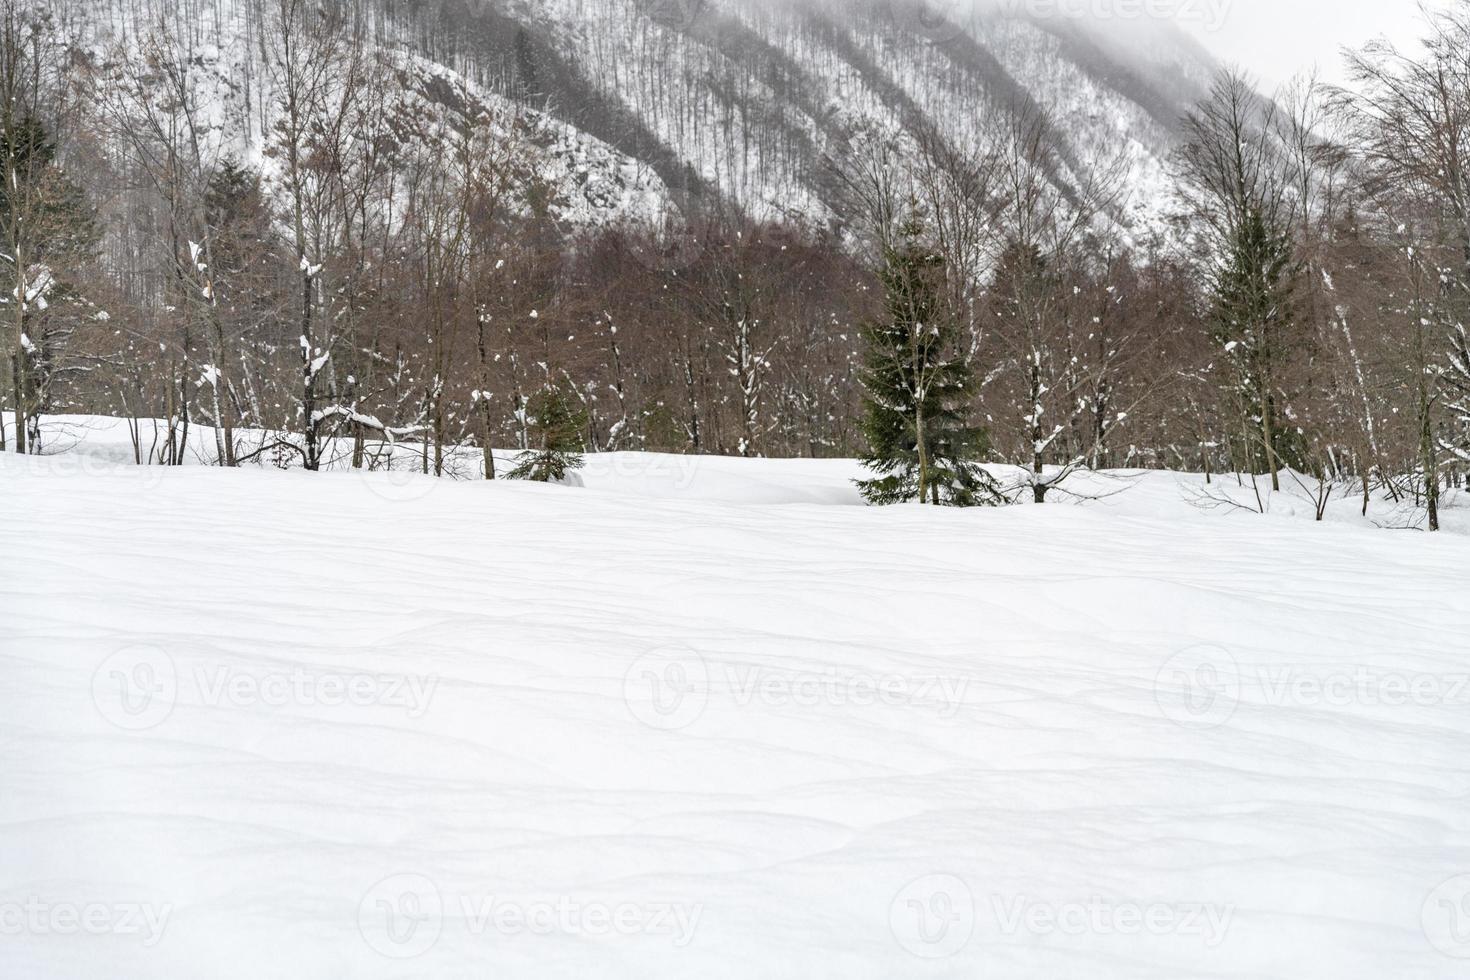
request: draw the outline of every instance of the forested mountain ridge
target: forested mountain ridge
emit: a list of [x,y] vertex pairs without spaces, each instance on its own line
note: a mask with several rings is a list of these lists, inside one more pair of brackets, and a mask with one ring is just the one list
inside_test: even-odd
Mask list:
[[[827,226],[843,213],[828,162],[861,136],[932,129],[962,146],[982,138],[1010,113],[1042,109],[1049,115],[1061,167],[1053,180],[1064,193],[1100,168],[1127,175],[1109,210],[1130,231],[1158,229],[1168,212],[1167,157],[1177,143],[1180,118],[1205,89],[1216,66],[1207,54],[1174,25],[1156,21],[1111,22],[1030,15],[1017,10],[933,6],[919,0],[485,0],[433,3],[364,0],[351,6],[373,44],[390,51],[426,103],[461,114],[479,105],[509,106],[534,129],[554,216],[579,224],[649,215],[661,205],[734,204],[755,220],[784,219]],[[105,63],[108,47],[162,28],[191,49],[222,131],[247,160],[267,145],[270,121],[268,30],[272,6],[262,0],[184,0],[71,0],[54,8],[79,47]]]

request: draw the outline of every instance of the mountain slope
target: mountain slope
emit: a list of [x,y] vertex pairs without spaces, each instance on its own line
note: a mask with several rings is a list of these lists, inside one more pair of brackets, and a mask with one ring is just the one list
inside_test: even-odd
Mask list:
[[[824,157],[841,157],[854,135],[931,126],[962,145],[994,128],[1014,109],[1040,105],[1053,115],[1067,172],[1056,175],[1059,186],[1082,181],[1090,170],[1126,160],[1128,198],[1115,215],[1126,226],[1154,225],[1165,189],[1164,163],[1176,139],[1179,114],[1202,93],[1215,64],[1185,33],[1162,21],[1098,22],[946,7],[942,19],[915,0],[456,0],[433,5],[365,0],[359,10],[379,44],[397,49],[435,80],[418,91],[428,101],[508,100],[534,119],[551,166],[561,218],[580,223],[647,214],[660,201],[725,200],[760,218],[788,216],[823,223],[834,217],[837,193]],[[219,94],[247,144],[262,140],[268,103],[263,35],[270,16],[265,0],[219,0],[166,5],[156,0],[114,0],[73,7],[90,41],[128,36],[162,21],[197,47],[218,78]]]

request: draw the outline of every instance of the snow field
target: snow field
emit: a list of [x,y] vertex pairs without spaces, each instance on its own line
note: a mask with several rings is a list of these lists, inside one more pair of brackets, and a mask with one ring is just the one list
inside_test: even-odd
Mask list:
[[114,466],[101,438],[84,454],[0,460],[10,519],[1,525],[0,648],[0,977],[313,977],[1458,977],[1470,970],[1470,679],[1465,538],[1372,528],[1344,500],[1321,525],[1284,493],[1267,518],[1191,505],[1174,474],[1146,474],[1092,505],[954,512],[852,507],[852,463],[713,460],[627,455],[591,459],[578,488],[428,480],[404,475]]

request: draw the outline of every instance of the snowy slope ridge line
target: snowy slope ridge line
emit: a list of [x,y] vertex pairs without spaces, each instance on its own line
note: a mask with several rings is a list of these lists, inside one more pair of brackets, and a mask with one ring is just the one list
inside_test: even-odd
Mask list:
[[[973,511],[736,505],[688,494],[655,501],[615,472],[621,492],[434,480],[432,492],[398,499],[381,491],[416,481],[252,469],[118,467],[79,453],[48,458],[0,457],[0,493],[24,521],[0,522],[0,550],[16,570],[0,587],[0,710],[7,751],[0,755],[0,975],[31,978],[348,977],[1208,977],[1357,978],[1458,976],[1470,946],[1456,916],[1470,896],[1470,706],[1464,540],[1295,521],[1209,519],[1196,511],[1052,506]],[[722,460],[687,486],[794,487],[793,501],[831,477],[806,464]]]

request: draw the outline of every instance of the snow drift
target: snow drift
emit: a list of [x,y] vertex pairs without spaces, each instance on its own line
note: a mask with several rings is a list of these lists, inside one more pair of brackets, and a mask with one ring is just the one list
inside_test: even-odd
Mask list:
[[1181,503],[1178,477],[1158,473],[1095,505],[956,512],[847,506],[851,463],[594,458],[581,488],[437,481],[373,474],[115,466],[96,455],[0,459],[4,500],[0,706],[6,750],[0,758],[0,976],[29,978],[341,977],[1446,977],[1462,975],[1470,949],[1470,697],[1465,539],[1331,523],[1228,515]]

